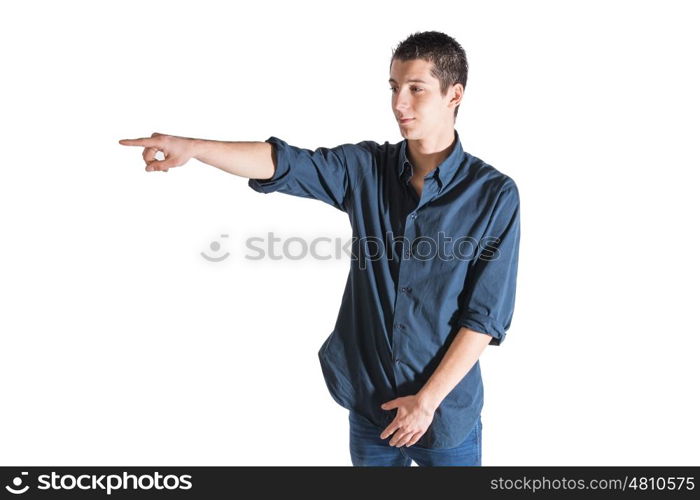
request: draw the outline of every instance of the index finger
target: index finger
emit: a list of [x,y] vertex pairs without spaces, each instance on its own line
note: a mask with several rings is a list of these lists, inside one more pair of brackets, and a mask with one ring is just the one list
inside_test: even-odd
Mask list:
[[134,146],[153,147],[158,145],[158,139],[154,138],[141,138],[137,139],[123,139],[119,140],[119,144],[130,146]]
[[396,417],[390,424],[390,425],[385,428],[380,435],[380,439],[385,439],[390,436],[397,430],[401,427],[398,423]]

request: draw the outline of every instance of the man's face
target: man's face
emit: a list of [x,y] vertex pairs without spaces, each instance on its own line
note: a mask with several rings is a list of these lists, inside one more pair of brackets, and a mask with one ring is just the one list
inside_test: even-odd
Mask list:
[[454,109],[460,100],[449,103],[456,96],[456,88],[462,86],[458,84],[451,87],[445,96],[441,95],[439,80],[431,75],[432,63],[422,59],[416,59],[405,61],[395,60],[391,63],[389,84],[391,88],[392,102],[392,109],[398,123],[403,137],[409,139],[421,139],[446,127],[450,128],[454,126]]

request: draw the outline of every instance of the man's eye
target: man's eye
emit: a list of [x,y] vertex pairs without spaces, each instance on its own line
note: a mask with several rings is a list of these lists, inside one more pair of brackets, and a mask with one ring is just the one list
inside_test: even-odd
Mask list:
[[[412,87],[412,90],[419,91],[419,92],[424,90],[421,88],[416,87]],[[390,89],[392,92],[392,93],[396,92],[396,88],[392,87],[390,87]]]

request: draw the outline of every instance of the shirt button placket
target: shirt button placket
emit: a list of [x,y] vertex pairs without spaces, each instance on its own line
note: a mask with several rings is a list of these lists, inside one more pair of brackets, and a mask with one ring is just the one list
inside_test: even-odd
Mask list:
[[[406,327],[407,326],[401,323],[395,323],[394,328],[395,330],[400,331],[405,331]],[[402,362],[397,352],[395,351],[393,355],[393,360],[395,364],[399,364]]]
[[[404,240],[404,259],[400,265],[399,276],[399,284],[406,280],[402,277],[410,275],[408,267],[411,253],[411,243],[415,230],[411,223],[418,217],[416,213],[412,211],[407,218],[405,228],[405,232],[406,240]],[[394,325],[393,343],[392,347],[393,351],[393,360],[395,365],[402,363],[401,359],[399,355],[401,345],[399,341],[400,337],[399,333],[403,333],[406,329],[406,325],[398,321]],[[398,298],[395,312],[395,317],[400,318],[402,310],[402,305],[403,301]],[[399,286],[400,292],[407,294],[412,290],[409,286]],[[396,372],[398,378],[400,372]]]

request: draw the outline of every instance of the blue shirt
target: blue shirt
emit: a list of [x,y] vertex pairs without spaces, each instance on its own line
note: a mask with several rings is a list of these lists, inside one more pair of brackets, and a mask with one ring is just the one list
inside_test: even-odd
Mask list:
[[[518,189],[513,179],[463,150],[457,130],[450,155],[426,176],[420,197],[409,182],[414,170],[407,156],[407,139],[395,144],[368,141],[312,150],[292,146],[273,136],[265,141],[273,145],[276,172],[270,179],[249,179],[249,187],[261,193],[277,192],[319,200],[347,213],[352,229],[352,254],[349,274],[336,324],[318,352],[323,375],[330,394],[343,407],[358,412],[383,429],[394,419],[397,410],[381,410],[380,404],[398,397],[417,394],[436,368],[461,326],[493,336],[489,344],[500,345],[509,329],[514,307],[520,230]],[[483,405],[483,387],[478,360],[436,409],[432,423],[415,445],[430,448],[448,448],[460,445],[475,424]]]

